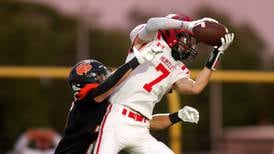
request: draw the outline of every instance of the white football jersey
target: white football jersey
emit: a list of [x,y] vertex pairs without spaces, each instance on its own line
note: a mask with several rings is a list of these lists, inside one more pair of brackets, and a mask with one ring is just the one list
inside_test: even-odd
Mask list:
[[[155,104],[159,102],[164,95],[171,89],[173,84],[180,79],[185,78],[190,78],[189,70],[183,63],[179,61],[175,61],[171,55],[171,50],[159,33],[154,40],[138,49],[141,53],[144,50],[153,50],[161,48],[162,52],[158,53],[152,61],[145,62],[137,67],[133,71],[126,80],[121,83],[114,91],[110,98],[110,103],[117,103],[123,105],[132,109],[142,114],[151,120],[153,109]],[[127,60],[131,59],[134,56],[133,53],[129,53]]]

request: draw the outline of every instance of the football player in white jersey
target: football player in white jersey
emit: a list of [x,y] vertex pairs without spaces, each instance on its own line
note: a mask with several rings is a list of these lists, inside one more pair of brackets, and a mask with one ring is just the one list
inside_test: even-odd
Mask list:
[[[149,19],[146,24],[139,25],[131,32],[130,37],[132,43],[132,47],[130,51],[138,55],[139,52],[152,53],[153,59],[138,66],[115,90],[110,99],[110,104],[102,122],[94,153],[99,154],[115,154],[124,149],[132,153],[153,154],[165,154],[174,153],[168,147],[154,138],[149,131],[149,119],[152,119],[152,114],[154,107],[169,90],[173,89],[182,94],[198,94],[204,89],[208,82],[212,73],[215,69],[219,59],[223,52],[228,48],[234,37],[233,33],[226,34],[221,40],[222,44],[214,48],[209,57],[204,67],[198,75],[196,80],[191,79],[189,70],[183,61],[195,58],[198,52],[194,49],[197,42],[192,32],[193,27],[206,21],[218,22],[210,18],[204,18],[194,21],[189,17],[183,15],[171,14],[165,17],[154,17]],[[178,117],[170,115],[171,122]],[[132,58],[132,53],[128,54],[127,61]],[[138,60],[142,60],[141,55]]]

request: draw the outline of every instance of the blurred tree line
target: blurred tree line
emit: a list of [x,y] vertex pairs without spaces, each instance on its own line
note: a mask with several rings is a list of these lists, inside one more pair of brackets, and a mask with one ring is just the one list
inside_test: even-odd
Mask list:
[[[4,0],[0,2],[0,65],[35,66],[73,66],[76,62],[76,51],[77,19],[70,17],[65,17],[60,15],[55,11],[49,8],[38,5],[10,0]],[[51,127],[62,133],[67,113],[69,109],[72,98],[66,80],[58,80],[49,78],[33,79],[19,79],[1,78],[0,103],[1,106],[0,111],[0,154],[11,149],[16,139],[22,132],[31,127]],[[267,84],[252,84],[230,83],[228,84],[223,84],[223,127],[232,126],[255,125],[264,123],[271,124],[274,122],[274,115],[271,110],[274,108],[273,85]],[[206,7],[196,14],[195,17],[209,16],[215,18],[229,27],[236,35],[235,41],[223,58],[222,69],[263,70],[262,66],[263,60],[260,58],[265,46],[264,42],[258,37],[250,25],[234,26],[230,20],[228,15],[221,15]],[[123,63],[130,43],[128,37],[128,32],[115,30],[103,30],[94,23],[90,27],[88,33],[90,40],[90,58],[95,58],[103,62],[108,66],[117,66]],[[180,96],[184,105],[190,105],[195,107],[200,111],[201,119],[198,125],[184,123],[184,150],[191,151],[207,150],[210,148],[209,127],[209,91],[207,87],[204,92],[198,96]],[[198,48],[205,50],[188,66],[192,69],[201,69],[206,58],[211,48],[202,45]],[[131,26],[145,22],[151,14],[143,14],[134,10],[128,15],[132,18]],[[152,132],[156,137],[167,143],[168,135],[166,130],[158,132]],[[155,112],[167,112],[166,100],[164,99],[156,107]]]

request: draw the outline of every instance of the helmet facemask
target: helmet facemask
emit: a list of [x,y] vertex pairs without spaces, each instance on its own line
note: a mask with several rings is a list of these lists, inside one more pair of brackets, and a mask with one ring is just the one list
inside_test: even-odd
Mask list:
[[196,57],[198,53],[195,49],[195,48],[198,43],[197,39],[191,35],[187,33],[183,32],[180,32],[179,34],[178,32],[176,36],[178,41],[171,49],[172,49],[172,55],[175,60],[187,61],[191,61]]
[[102,70],[94,72],[91,73],[93,74],[92,77],[93,78],[99,83],[105,82],[104,81],[105,79],[109,77],[111,73],[111,69],[108,68],[104,66],[104,68],[102,68]]

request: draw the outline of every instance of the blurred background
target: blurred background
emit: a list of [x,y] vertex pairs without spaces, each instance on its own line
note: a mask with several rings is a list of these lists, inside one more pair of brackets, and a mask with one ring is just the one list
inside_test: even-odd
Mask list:
[[[123,1],[116,0],[0,0],[0,81],[1,85],[0,96],[0,153],[6,153],[14,150],[15,146],[21,135],[35,128],[50,128],[58,135],[62,135],[68,110],[73,99],[66,81],[66,76],[70,67],[78,61],[89,58],[94,58],[111,67],[117,67],[123,63],[130,45],[129,36],[130,31],[138,24],[144,23],[150,16],[164,16],[170,13],[182,13],[197,19],[201,17],[213,17],[228,27],[236,36],[234,41],[223,57],[222,65],[215,73],[237,71],[237,74],[220,74],[220,78],[213,78],[202,94],[195,96],[180,95],[181,106],[189,105],[198,109],[200,113],[200,120],[198,124],[183,123],[179,129],[180,133],[172,136],[169,129],[157,132],[152,132],[154,136],[168,145],[175,141],[176,153],[195,154],[223,153],[232,154],[274,154],[274,57],[274,20],[272,16],[274,2],[270,0],[244,0],[240,1],[200,0],[193,1],[175,0],[170,1],[160,0],[143,1],[137,0]],[[201,69],[212,47],[200,45],[202,51],[189,67],[194,73]],[[156,107],[155,113],[164,112],[169,112],[168,101],[165,97]],[[47,73],[48,69],[53,69],[52,73]]]

